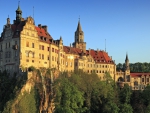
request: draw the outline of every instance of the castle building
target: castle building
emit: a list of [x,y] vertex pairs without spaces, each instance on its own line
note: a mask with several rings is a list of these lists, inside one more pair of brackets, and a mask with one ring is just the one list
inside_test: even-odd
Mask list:
[[10,18],[7,18],[6,26],[5,24],[1,35],[0,42],[0,69],[3,70],[7,70],[10,72],[19,72],[19,69],[26,69],[30,67],[31,66],[33,66],[37,68],[43,67],[48,68],[55,68],[63,72],[64,71],[73,72],[74,70],[78,70],[80,69],[86,72],[91,73],[97,73],[102,80],[104,78],[104,74],[105,72],[109,72],[114,79],[115,74],[116,66],[114,62],[111,57],[110,57],[106,51],[100,50],[86,49],[86,42],[84,42],[84,32],[83,32],[81,27],[80,20],[78,22],[77,28],[75,32],[74,41],[72,45],[68,46],[63,45],[63,40],[61,36],[58,40],[54,40],[50,34],[48,32],[48,28],[45,24],[44,26],[40,24],[36,26],[33,18],[31,17],[27,17],[26,19],[22,18],[22,11],[20,7],[19,5],[16,11],[16,18],[13,22],[13,24],[10,23]]
[[121,88],[122,86],[123,88],[124,83],[127,83],[130,87],[132,90],[143,90],[146,86],[150,84],[150,73],[132,73],[130,72],[129,61],[128,56],[126,53],[125,66],[123,71],[120,71],[116,72],[115,76],[115,80]]
[[108,54],[106,51],[100,50],[86,49],[86,42],[84,42],[84,34],[79,19],[78,23],[77,28],[75,32],[74,41],[71,46],[67,46],[63,45],[63,40],[61,36],[58,40],[54,40],[48,31],[48,26],[39,24],[36,26],[33,17],[27,17],[26,19],[22,18],[22,11],[19,5],[16,11],[16,18],[13,22],[13,24],[10,23],[10,18],[7,18],[6,23],[3,28],[3,32],[1,33],[0,42],[0,70],[6,70],[11,73],[15,72],[18,73],[22,70],[28,69],[31,65],[37,68],[43,67],[48,68],[54,68],[62,72],[66,71],[71,72],[78,70],[82,70],[88,73],[96,73],[102,81],[105,79],[105,72],[109,72],[112,78],[121,86],[125,83],[129,84],[133,90],[139,90],[144,88],[150,81],[150,73],[130,73],[130,71],[128,55],[126,55],[125,66],[123,71],[116,72],[116,65],[114,61]]

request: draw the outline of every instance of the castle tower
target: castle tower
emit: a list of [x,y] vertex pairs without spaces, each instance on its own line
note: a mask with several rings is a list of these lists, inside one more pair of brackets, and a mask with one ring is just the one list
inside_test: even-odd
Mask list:
[[7,21],[7,25],[10,25],[10,18],[8,16]]
[[86,42],[84,42],[84,32],[82,30],[80,22],[80,20],[79,18],[77,29],[75,32],[75,42],[73,43],[73,47],[81,49],[85,54],[86,51]]
[[125,77],[125,82],[130,82],[130,70],[129,63],[128,54],[126,54],[125,64],[124,71],[125,69],[125,74],[124,79]]
[[22,9],[21,11],[20,7],[18,3],[18,7],[16,11],[16,21],[18,24],[21,20],[22,16]]
[[127,55],[126,53],[125,65],[125,70],[130,70],[129,65],[128,53]]

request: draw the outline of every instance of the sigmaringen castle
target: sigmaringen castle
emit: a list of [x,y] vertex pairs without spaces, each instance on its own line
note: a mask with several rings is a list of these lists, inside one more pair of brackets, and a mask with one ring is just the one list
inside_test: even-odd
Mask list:
[[103,81],[105,72],[109,72],[112,78],[121,86],[125,83],[127,83],[131,86],[132,90],[143,90],[146,85],[150,83],[150,73],[130,73],[130,71],[128,55],[126,55],[125,62],[125,67],[124,71],[116,72],[116,65],[114,60],[110,57],[106,51],[100,50],[86,49],[86,42],[84,42],[84,34],[79,19],[77,27],[74,37],[74,42],[69,46],[63,45],[63,40],[61,36],[58,40],[54,40],[50,34],[48,33],[48,29],[46,25],[39,24],[36,26],[32,17],[27,17],[26,19],[22,18],[22,11],[19,5],[16,11],[16,18],[11,25],[10,18],[7,18],[6,23],[3,28],[3,32],[1,33],[0,42],[0,70],[6,70],[12,73],[13,72],[19,73],[22,67],[27,69],[31,66],[38,68],[42,67],[49,68],[55,68],[62,72],[66,71],[71,72],[75,70],[83,70],[84,72],[91,73],[95,72]]

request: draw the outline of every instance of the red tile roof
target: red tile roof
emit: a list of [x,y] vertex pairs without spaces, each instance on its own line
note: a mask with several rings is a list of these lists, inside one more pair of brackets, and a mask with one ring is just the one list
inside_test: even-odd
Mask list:
[[[105,51],[102,51],[90,50],[90,53],[89,50],[86,50],[86,56],[91,55],[97,64],[98,63],[113,63],[111,64],[115,63],[113,61],[108,55]],[[65,53],[70,54],[68,53],[73,54],[81,55],[82,51],[81,49],[67,46],[64,46],[63,48]]]
[[41,37],[46,38],[46,42],[50,43],[50,41],[52,38],[50,34],[46,31],[44,30],[46,29],[44,29],[41,27],[42,28],[38,27],[35,26],[35,28],[37,31],[39,37]]
[[[51,39],[52,41],[53,39],[49,33],[44,29],[41,27],[39,27],[35,26],[35,28],[37,31],[38,35],[40,39],[40,41],[48,43],[52,43]],[[18,38],[19,34],[20,36],[20,31],[24,30],[23,29],[24,24],[25,25],[26,20],[22,20],[19,24],[13,24],[12,23],[11,28],[14,33],[13,38]],[[47,39],[45,40],[43,39],[42,41],[41,38],[42,37]],[[19,31],[19,33],[15,32],[18,31]]]
[[67,46],[63,46],[63,49],[65,53],[70,54],[68,53],[73,54],[78,54],[78,55],[82,53],[82,50],[78,48],[71,47]]
[[150,77],[150,73],[130,73],[130,76],[133,77],[141,77],[143,75],[145,76],[149,75]]
[[114,63],[112,59],[107,55],[109,54],[104,51],[91,50],[87,50],[86,54],[89,55],[90,54],[92,56],[96,63]]

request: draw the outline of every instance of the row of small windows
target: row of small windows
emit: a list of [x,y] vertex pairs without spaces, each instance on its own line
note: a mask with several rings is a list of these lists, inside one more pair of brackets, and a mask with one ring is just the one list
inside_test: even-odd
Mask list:
[[[87,67],[91,67],[104,68],[110,68],[108,67],[112,68],[113,66],[106,65],[102,65],[92,64],[87,64]],[[79,67],[80,66],[85,66],[85,64],[83,63],[79,63]],[[77,67],[78,63],[75,64]]]
[[[29,42],[27,40],[26,45],[26,47],[29,47]],[[34,43],[32,43],[31,47],[34,48]]]
[[145,78],[142,78],[142,82],[149,82],[149,78],[143,79]]
[[[93,72],[100,73],[106,73],[108,71],[104,70],[106,71],[102,70],[87,70],[88,73],[95,73]],[[112,72],[114,71],[110,71],[110,74],[114,73]]]
[[[11,47],[11,46],[10,42],[6,42],[5,47],[6,49]],[[1,51],[3,48],[2,43],[0,46]],[[17,45],[17,41],[15,41],[15,45]]]
[[[30,35],[28,31],[27,33],[26,33],[28,37]],[[33,37],[36,35],[32,34],[31,35]]]
[[[29,59],[26,59],[26,62],[29,62]],[[30,60],[32,61],[33,64],[34,62],[34,60]]]
[[[12,54],[11,56],[11,51],[7,51],[6,53],[5,51],[5,58],[11,58]],[[0,54],[0,59],[4,58],[3,57],[3,54],[1,52]],[[17,51],[13,52],[15,53],[15,58],[17,55]]]

